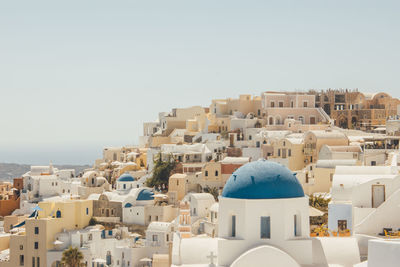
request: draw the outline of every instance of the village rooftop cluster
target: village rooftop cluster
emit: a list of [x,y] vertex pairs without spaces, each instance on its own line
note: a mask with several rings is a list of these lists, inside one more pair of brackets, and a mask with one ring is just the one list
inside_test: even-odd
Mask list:
[[293,267],[321,267],[326,266],[383,267],[400,266],[400,176],[399,171],[400,101],[384,92],[370,93],[346,89],[330,89],[298,92],[263,92],[260,96],[241,95],[237,98],[214,99],[208,107],[195,106],[159,113],[157,121],[144,123],[138,146],[110,147],[103,148],[103,157],[94,161],[93,167],[80,173],[67,169],[58,169],[52,166],[31,166],[30,171],[14,179],[12,184],[4,181],[0,186],[0,214],[3,218],[0,236],[0,267],[52,267],[69,266],[75,258],[85,267],[183,266],[248,267],[252,266]]

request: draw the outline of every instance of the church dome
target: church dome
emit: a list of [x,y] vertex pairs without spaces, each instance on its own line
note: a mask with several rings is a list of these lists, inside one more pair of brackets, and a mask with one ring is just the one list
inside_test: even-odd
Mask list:
[[142,201],[153,200],[154,198],[154,193],[148,189],[143,189],[138,195],[138,196],[136,200],[138,201]]
[[124,174],[120,176],[117,180],[119,182],[132,182],[136,180],[129,174],[127,173],[124,173]]
[[260,160],[245,164],[234,172],[228,180],[222,192],[222,197],[244,199],[276,199],[289,198],[304,197],[304,192],[302,187],[295,174],[283,165],[270,161],[264,160]]

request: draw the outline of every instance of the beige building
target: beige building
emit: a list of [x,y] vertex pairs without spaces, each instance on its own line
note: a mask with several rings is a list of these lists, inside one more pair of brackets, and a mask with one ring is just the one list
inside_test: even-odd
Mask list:
[[232,115],[236,112],[239,112],[245,116],[250,113],[258,117],[262,117],[262,110],[261,97],[257,96],[245,95],[240,95],[239,98],[234,98],[220,99],[212,100],[210,107],[210,113],[219,117],[223,116]]
[[295,171],[303,169],[306,166],[305,161],[305,157],[303,151],[304,146],[303,142],[303,138],[286,137],[282,139],[271,142],[271,146],[273,150],[272,156],[267,156],[268,159],[282,164],[289,168],[290,170]]
[[296,175],[303,187],[305,194],[310,195],[317,193],[330,193],[331,188],[332,186],[333,176],[335,172],[336,166],[355,166],[357,163],[357,161],[352,159],[347,159],[343,160],[338,159],[334,160],[320,160],[315,164],[311,164],[307,166],[302,170],[297,172]]
[[349,146],[349,140],[347,136],[343,133],[339,131],[330,129],[323,131],[318,130],[316,131],[309,131],[305,133],[304,140],[304,146],[305,164],[308,164],[317,162],[319,153],[323,145],[336,146]]
[[24,266],[36,267],[45,266],[52,266],[53,263],[47,263],[47,251],[54,248],[55,235],[64,230],[80,229],[87,226],[92,215],[92,200],[70,200],[61,202],[42,202],[38,204],[43,211],[39,211],[38,219],[30,218],[25,221],[25,231],[18,232],[10,236],[10,254],[9,261],[0,262],[1,267],[5,266],[9,267]]

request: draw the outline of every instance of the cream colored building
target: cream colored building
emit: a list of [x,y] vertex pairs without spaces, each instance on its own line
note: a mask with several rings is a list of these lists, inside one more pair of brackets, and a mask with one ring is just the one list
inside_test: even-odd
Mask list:
[[306,164],[313,163],[317,162],[319,153],[323,145],[336,146],[349,146],[349,140],[347,136],[343,133],[337,130],[333,130],[329,129],[324,131],[319,130],[306,132],[304,138],[304,148],[305,162]]
[[303,169],[306,166],[305,161],[305,157],[303,151],[304,146],[303,142],[303,138],[286,137],[288,138],[285,138],[270,142],[273,149],[273,155],[267,158],[268,159],[282,164],[289,168],[290,170],[294,171]]
[[245,116],[250,113],[256,116],[260,117],[262,116],[262,112],[261,97],[257,96],[245,95],[240,95],[239,98],[234,98],[220,99],[212,100],[212,104],[210,106],[210,113],[216,115],[217,117],[227,115],[232,115],[236,112],[239,112]]
[[47,260],[47,251],[54,248],[54,238],[56,234],[65,230],[81,229],[87,226],[92,215],[92,200],[67,200],[62,202],[41,202],[39,205],[42,211],[39,211],[38,219],[30,218],[25,221],[25,231],[21,231],[16,234],[11,235],[10,240],[10,254],[9,261],[4,262],[0,262],[1,267],[5,266],[9,267],[24,266],[36,267],[45,266],[53,266]]

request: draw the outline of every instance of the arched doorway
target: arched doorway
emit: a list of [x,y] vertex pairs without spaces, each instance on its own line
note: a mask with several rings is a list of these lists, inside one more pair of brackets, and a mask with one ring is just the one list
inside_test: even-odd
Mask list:
[[346,117],[342,116],[343,117],[340,117],[338,121],[339,121],[338,125],[339,127],[347,129],[348,127],[348,121]]
[[273,117],[269,117],[269,122],[268,123],[269,125],[273,125],[274,124]]

